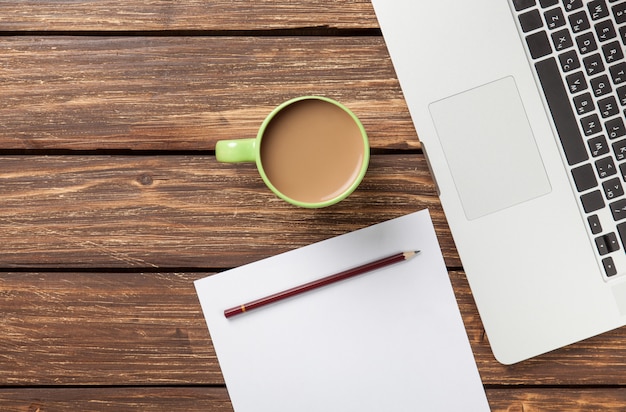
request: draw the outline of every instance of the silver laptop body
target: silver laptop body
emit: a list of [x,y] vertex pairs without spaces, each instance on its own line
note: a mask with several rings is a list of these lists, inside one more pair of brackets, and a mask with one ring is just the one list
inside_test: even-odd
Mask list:
[[626,132],[623,128],[626,94],[620,89],[622,80],[620,53],[624,50],[626,1],[552,0],[372,0],[382,31],[419,137],[437,183],[440,198],[494,354],[501,363],[512,364],[624,325],[626,318],[626,226],[625,174]]

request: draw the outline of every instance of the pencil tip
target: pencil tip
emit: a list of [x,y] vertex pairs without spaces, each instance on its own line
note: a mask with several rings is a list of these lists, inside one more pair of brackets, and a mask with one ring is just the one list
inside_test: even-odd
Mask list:
[[418,250],[416,251],[411,251],[405,252],[403,253],[406,261],[407,260],[408,260],[419,254],[421,252]]

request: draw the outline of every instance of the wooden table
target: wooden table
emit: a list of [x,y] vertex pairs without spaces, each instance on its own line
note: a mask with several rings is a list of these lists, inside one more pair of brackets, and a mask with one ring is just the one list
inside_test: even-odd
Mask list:
[[[232,408],[192,282],[199,278],[427,207],[431,211],[485,388],[493,411],[626,410],[626,329],[621,329],[513,366],[498,365],[492,355],[414,130],[369,0],[240,0],[114,1],[26,0],[0,3],[0,330],[0,411],[102,410],[228,411]],[[293,208],[270,194],[252,165],[218,165],[213,152],[218,139],[254,136],[264,116],[281,101],[303,94],[321,94],[341,100],[361,118],[371,138],[372,158],[369,171],[358,191],[338,205],[320,211]]]

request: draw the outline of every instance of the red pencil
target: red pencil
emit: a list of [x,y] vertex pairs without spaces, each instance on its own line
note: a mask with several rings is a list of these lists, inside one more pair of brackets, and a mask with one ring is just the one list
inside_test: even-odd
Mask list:
[[419,251],[410,251],[395,254],[357,267],[298,286],[231,308],[224,311],[224,315],[228,318],[296,295],[324,286],[355,276],[377,269],[402,261],[409,260],[419,253]]

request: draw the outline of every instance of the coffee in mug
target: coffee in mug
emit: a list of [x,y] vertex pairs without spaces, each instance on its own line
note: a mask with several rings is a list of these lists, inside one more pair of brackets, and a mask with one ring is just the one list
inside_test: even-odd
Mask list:
[[304,207],[322,207],[334,204],[342,200],[355,190],[365,175],[369,160],[369,145],[366,132],[357,117],[345,106],[331,99],[318,96],[304,96],[286,102],[276,108],[264,121],[255,139],[226,140],[218,142],[216,148],[216,156],[219,161],[231,162],[254,161],[263,179],[269,188],[280,197],[293,204]]

